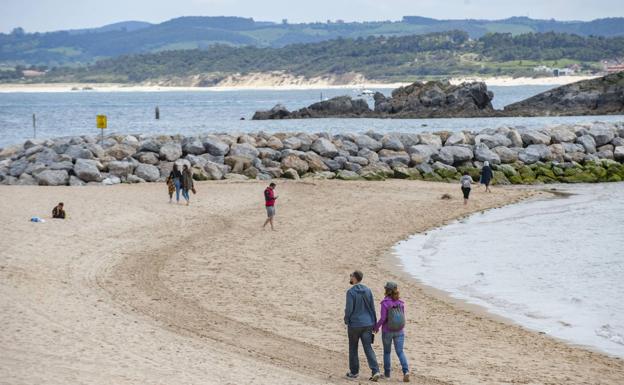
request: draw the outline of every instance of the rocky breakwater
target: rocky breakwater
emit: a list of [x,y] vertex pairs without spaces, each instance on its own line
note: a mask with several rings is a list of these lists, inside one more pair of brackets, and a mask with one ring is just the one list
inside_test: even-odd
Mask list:
[[539,130],[529,130],[516,127],[502,127],[478,132],[397,133],[383,134],[375,133],[330,135],[326,133],[312,134],[298,133],[214,134],[188,137],[131,135],[109,136],[102,143],[95,137],[85,136],[44,140],[32,140],[0,150],[0,183],[7,185],[70,185],[160,182],[165,180],[175,163],[190,165],[197,180],[300,178],[312,178],[354,180],[382,180],[388,178],[421,179],[433,181],[457,181],[463,172],[468,171],[476,180],[484,160],[494,167],[494,184],[531,184],[535,183],[620,181],[624,179],[624,124],[593,123],[589,124],[546,127]]
[[624,114],[624,72],[619,72],[600,78],[582,81],[560,87],[544,92],[520,102],[509,105],[504,108],[504,115],[509,116],[564,116]]
[[329,117],[340,118],[366,117],[371,118],[419,118],[492,116],[496,114],[491,103],[493,96],[492,92],[487,90],[485,83],[481,82],[463,83],[459,85],[453,85],[446,81],[431,81],[429,82],[418,82],[394,90],[391,97],[387,97],[380,93],[374,95],[375,105],[373,110],[369,107],[367,102],[362,99],[353,99],[347,96],[341,96],[315,103],[307,107],[294,111],[290,111],[284,106],[279,104],[267,111],[258,111],[253,115],[253,120],[288,119],[315,118],[325,118]]

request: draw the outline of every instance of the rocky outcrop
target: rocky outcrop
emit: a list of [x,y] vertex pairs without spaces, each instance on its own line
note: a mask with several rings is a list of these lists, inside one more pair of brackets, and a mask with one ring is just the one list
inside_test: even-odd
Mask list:
[[389,178],[420,179],[435,181],[456,181],[464,170],[476,176],[485,160],[494,166],[496,183],[533,183],[619,181],[624,179],[624,124],[592,123],[528,129],[517,127],[502,127],[479,132],[393,133],[382,134],[374,132],[331,135],[327,133],[310,134],[298,133],[215,134],[185,137],[177,136],[108,136],[103,143],[97,138],[88,136],[28,141],[21,145],[0,149],[0,184],[78,185],[107,185],[123,183],[163,182],[176,164],[190,166],[197,180],[246,179],[266,180],[274,178],[310,178],[351,180],[355,179],[378,180]]
[[372,111],[364,99],[353,99],[347,96],[341,96],[315,103],[305,108],[292,112],[280,104],[267,111],[258,111],[253,115],[253,120],[286,119],[338,117],[342,118],[357,117],[421,118],[444,117],[462,117],[489,116],[495,113],[491,103],[493,95],[483,82],[463,83],[459,85],[453,85],[445,81],[431,81],[426,83],[418,82],[394,90],[391,97],[386,97],[380,93],[374,94],[375,106]]
[[504,115],[509,116],[562,116],[595,115],[624,114],[624,71],[599,78],[582,81],[556,88],[539,94],[517,103],[511,104],[504,108]]

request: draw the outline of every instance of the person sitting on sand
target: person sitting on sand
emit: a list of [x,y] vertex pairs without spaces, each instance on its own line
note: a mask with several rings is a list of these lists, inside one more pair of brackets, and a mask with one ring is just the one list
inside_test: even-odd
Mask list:
[[489,187],[493,174],[492,169],[488,161],[485,161],[481,171],[480,183],[486,186],[486,190],[484,191],[488,192],[492,192],[491,191]]
[[176,196],[176,202],[179,204],[180,192],[182,185],[182,174],[179,170],[178,165],[174,163],[173,168],[169,175],[167,179],[168,191],[170,198],[169,202],[172,203],[173,193],[175,190]]
[[186,163],[183,167],[182,178],[182,194],[186,202],[186,206],[190,205],[190,197],[189,192],[192,191],[194,192],[194,186],[193,175],[191,170]]
[[405,309],[404,303],[399,298],[399,293],[397,284],[393,282],[387,282],[384,287],[385,291],[385,298],[381,301],[380,318],[374,329],[375,334],[382,328],[384,376],[388,380],[391,376],[391,359],[392,345],[394,344],[395,351],[399,359],[402,369],[404,382],[409,382],[409,369],[407,359],[403,351],[404,341]]
[[359,365],[358,350],[360,339],[367,359],[368,365],[372,372],[371,381],[377,382],[380,377],[379,368],[375,353],[372,347],[373,337],[373,329],[377,322],[373,295],[370,289],[361,283],[363,276],[363,272],[355,270],[350,276],[350,284],[353,286],[346,292],[346,302],[344,319],[347,329],[349,344],[349,366],[350,370],[345,376],[350,379],[357,379],[359,372]]
[[473,182],[472,178],[466,170],[460,180],[461,188],[464,198],[464,205],[467,205],[471,189],[471,186]]
[[275,202],[278,197],[275,194],[275,190],[276,184],[272,182],[264,191],[265,205],[267,213],[267,218],[263,225],[263,230],[270,222],[271,230],[275,231],[274,226],[273,219],[275,215]]
[[56,219],[65,219],[66,217],[66,213],[64,209],[64,204],[63,202],[59,202],[58,205],[53,208],[52,213],[52,217]]

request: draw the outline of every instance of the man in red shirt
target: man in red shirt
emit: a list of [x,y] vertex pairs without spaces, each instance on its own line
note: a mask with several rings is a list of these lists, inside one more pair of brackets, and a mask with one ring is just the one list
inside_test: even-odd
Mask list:
[[276,230],[274,228],[273,219],[275,215],[275,201],[279,197],[275,196],[275,192],[274,190],[277,184],[273,183],[269,183],[271,184],[264,190],[265,204],[266,209],[268,217],[263,226],[263,230],[269,222],[272,230]]

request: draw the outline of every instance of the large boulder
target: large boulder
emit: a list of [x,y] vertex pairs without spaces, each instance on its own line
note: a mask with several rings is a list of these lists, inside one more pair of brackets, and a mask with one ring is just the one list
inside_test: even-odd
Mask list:
[[182,146],[178,143],[173,142],[169,142],[162,145],[159,151],[160,158],[166,161],[173,162],[179,159],[183,155]]
[[439,153],[433,156],[433,159],[441,162],[445,164],[450,165],[456,164],[472,160],[474,156],[473,152],[471,148],[467,146],[446,146],[440,149]]
[[576,142],[584,147],[586,153],[591,154],[595,153],[596,151],[596,143],[594,137],[590,135],[583,135],[579,137],[577,137]]
[[[614,138],[616,133],[614,129],[610,127],[603,124],[595,124],[590,127],[589,131],[589,135],[593,137],[597,146],[601,146],[610,143]],[[624,86],[622,91],[624,95]],[[624,96],[623,100],[624,103]]]
[[487,161],[491,164],[500,164],[501,162],[500,157],[496,153],[489,149],[487,145],[481,143],[475,145],[474,149],[475,159],[479,161]]
[[204,146],[204,145],[198,138],[194,138],[192,137],[190,138],[186,138],[183,142],[182,146],[183,150],[184,153],[189,154],[196,155],[200,155],[206,152]]
[[359,135],[355,137],[355,142],[361,150],[365,148],[376,152],[382,149],[382,143],[374,139],[367,135]]
[[388,164],[392,164],[398,162],[408,165],[410,162],[410,156],[407,152],[403,151],[396,151],[384,149],[379,151],[378,155],[380,161]]
[[551,137],[541,132],[533,130],[524,130],[520,134],[525,147],[529,145],[536,144],[543,144],[548,145],[551,141]]
[[483,143],[491,149],[497,147],[501,146],[508,147],[512,145],[512,141],[506,136],[501,134],[490,135],[486,134],[481,134],[476,136],[475,143]]
[[553,143],[559,143],[574,142],[576,139],[576,135],[574,131],[568,126],[562,125],[551,127],[550,132]]
[[614,155],[614,159],[620,162],[624,162],[624,146],[619,146],[615,147],[613,154]]
[[67,171],[63,170],[46,170],[37,174],[35,177],[39,185],[48,186],[54,186],[67,185],[69,180],[69,175]]
[[455,132],[457,133],[453,133],[446,139],[445,144],[445,146],[453,146],[466,143],[466,137],[464,133],[462,132]]
[[122,160],[133,155],[137,151],[134,147],[124,144],[116,144],[106,150],[106,154],[113,157],[118,160]]
[[[385,135],[382,139],[382,145],[383,149],[385,149],[395,151],[402,151],[406,148],[405,147],[400,137],[393,135]],[[418,142],[418,139],[416,139],[416,142]]]
[[236,156],[245,157],[252,160],[258,157],[259,153],[258,149],[252,145],[248,143],[244,143],[240,144],[233,144],[228,155],[232,156]]
[[283,170],[293,169],[297,171],[298,174],[303,174],[309,170],[309,165],[306,161],[301,159],[295,155],[288,155],[282,159],[281,164]]
[[329,140],[325,138],[319,138],[314,141],[311,147],[312,151],[317,152],[320,156],[328,158],[333,158],[338,155],[338,150],[334,144]]
[[161,144],[158,140],[154,139],[147,139],[147,140],[140,142],[139,146],[137,151],[142,152],[148,152],[159,153],[160,151]]
[[112,161],[107,164],[109,174],[120,177],[125,177],[133,173],[135,166],[133,163],[125,161]]
[[160,177],[160,170],[154,165],[140,163],[134,170],[134,175],[148,182],[156,182]]
[[73,159],[93,159],[94,157],[92,153],[82,145],[72,145],[67,147],[64,153],[64,154],[69,156]]
[[507,147],[501,146],[492,149],[499,157],[502,163],[513,163],[517,161],[518,159],[518,151],[515,151]]
[[442,147],[442,140],[440,136],[433,134],[425,133],[423,133],[418,135],[420,145],[428,145],[434,147],[438,149]]
[[320,172],[329,171],[329,167],[325,164],[325,159],[316,153],[316,152],[310,151],[305,153],[305,159],[309,166],[309,170],[313,172]]
[[99,182],[104,179],[101,174],[98,168],[96,160],[77,159],[74,168],[74,172],[77,177],[86,182]]
[[524,149],[518,154],[519,160],[526,164],[532,164],[542,160],[550,160],[552,155],[551,151],[549,147],[543,144],[538,144],[536,145],[531,145]]
[[204,149],[208,153],[214,156],[224,156],[228,154],[230,147],[228,144],[217,138],[212,137],[208,137],[203,140]]

